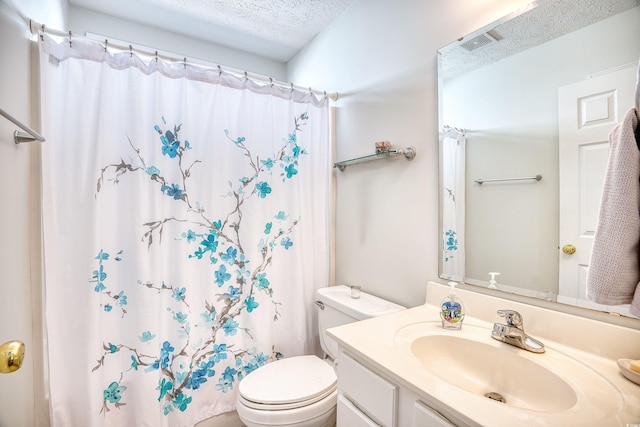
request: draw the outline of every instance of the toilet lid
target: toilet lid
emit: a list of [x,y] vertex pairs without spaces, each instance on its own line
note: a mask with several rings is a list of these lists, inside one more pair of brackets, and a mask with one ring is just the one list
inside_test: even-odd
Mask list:
[[243,400],[266,406],[276,405],[293,406],[298,403],[308,404],[310,400],[317,400],[323,398],[335,389],[337,380],[333,367],[316,356],[300,356],[281,359],[263,366],[247,375],[239,384],[239,393]]

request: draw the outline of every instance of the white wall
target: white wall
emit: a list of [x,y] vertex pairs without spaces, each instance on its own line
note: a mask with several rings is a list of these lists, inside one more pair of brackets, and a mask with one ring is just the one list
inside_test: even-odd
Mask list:
[[357,0],[335,21],[289,62],[288,79],[302,85],[338,92],[336,149],[338,161],[372,153],[375,141],[388,140],[398,147],[412,145],[417,148],[417,156],[411,163],[402,159],[349,166],[344,172],[336,172],[336,283],[341,284],[359,284],[364,290],[408,306],[423,304],[426,281],[438,279],[438,130],[436,53],[437,49],[511,12],[526,2],[510,0],[484,0],[471,2],[467,0]]

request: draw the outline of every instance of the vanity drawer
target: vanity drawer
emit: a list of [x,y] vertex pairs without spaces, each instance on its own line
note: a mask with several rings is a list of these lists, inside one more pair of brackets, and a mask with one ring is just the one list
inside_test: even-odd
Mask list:
[[455,427],[455,425],[439,413],[422,402],[416,401],[414,404],[414,427]]
[[338,388],[355,406],[376,422],[385,427],[395,427],[397,399],[397,387],[360,364],[346,354],[341,352],[338,361]]
[[361,411],[348,399],[340,393],[337,398],[337,422],[336,427],[380,427],[380,425],[376,423]]

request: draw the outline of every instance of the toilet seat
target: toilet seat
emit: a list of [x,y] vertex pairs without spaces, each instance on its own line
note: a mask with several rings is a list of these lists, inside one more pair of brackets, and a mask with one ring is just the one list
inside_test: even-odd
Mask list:
[[308,355],[282,359],[265,365],[249,374],[240,382],[238,400],[246,407],[258,410],[269,411],[289,410],[311,405],[329,397],[337,389],[337,378],[332,366],[315,356]]

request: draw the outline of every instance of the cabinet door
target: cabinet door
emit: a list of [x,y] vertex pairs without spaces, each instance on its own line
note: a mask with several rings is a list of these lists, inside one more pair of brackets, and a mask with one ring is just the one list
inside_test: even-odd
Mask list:
[[356,407],[343,395],[339,394],[337,401],[337,420],[336,427],[381,427],[369,418]]
[[[397,386],[389,382],[350,357],[346,353],[341,353],[338,359],[338,390],[372,419],[384,427],[396,427]],[[343,427],[351,427],[346,425]]]
[[414,421],[413,426],[416,427],[457,427],[456,426],[434,410],[432,409],[422,402],[416,401],[414,405]]

